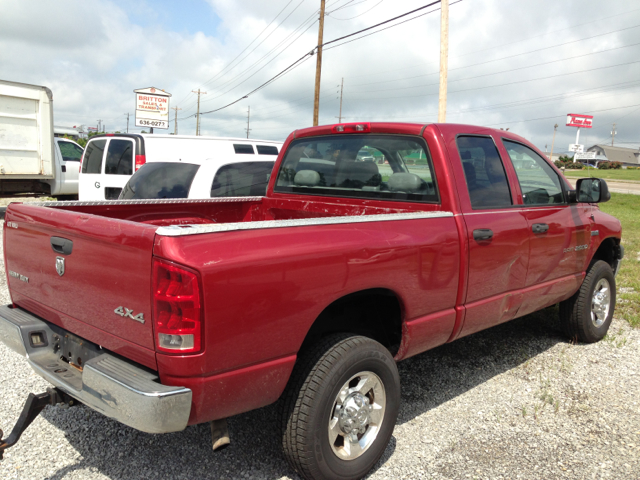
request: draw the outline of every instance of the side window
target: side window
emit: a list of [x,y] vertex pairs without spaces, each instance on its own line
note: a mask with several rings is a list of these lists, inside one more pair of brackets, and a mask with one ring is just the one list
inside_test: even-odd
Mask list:
[[466,136],[460,136],[457,140],[457,144],[473,209],[498,208],[513,205],[505,169],[492,137]]
[[83,152],[82,148],[74,143],[60,141],[58,144],[63,160],[68,161],[80,161]]
[[521,144],[503,139],[503,143],[513,163],[520,185],[522,192],[524,204],[532,205],[560,204],[565,202],[559,177],[550,165],[532,149]]
[[243,162],[222,166],[217,172],[213,180],[210,197],[218,197],[253,196],[264,196],[266,191],[271,172],[275,162]]
[[89,143],[86,148],[84,159],[82,166],[82,173],[91,174],[97,174],[101,173],[102,161],[106,144],[106,140],[96,140]]
[[234,144],[233,146],[236,154],[255,154],[253,147],[251,144]]
[[259,155],[278,155],[278,149],[276,146],[260,145],[256,145],[257,151]]
[[124,175],[132,175],[133,171],[133,142],[128,140],[112,139],[108,147],[107,156],[105,164],[105,174]]

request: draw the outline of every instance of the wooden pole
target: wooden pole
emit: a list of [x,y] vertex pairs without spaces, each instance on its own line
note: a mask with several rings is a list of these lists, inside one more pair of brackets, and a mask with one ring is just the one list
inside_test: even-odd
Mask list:
[[177,111],[180,110],[181,110],[181,108],[175,107],[170,107],[175,110],[174,121],[174,135],[177,135],[178,131],[178,126]]
[[558,123],[554,125],[554,130],[552,142],[551,150],[549,158],[552,162],[553,161],[552,158],[554,146],[556,131],[558,127]]
[[342,121],[342,107],[343,93],[343,89],[344,79],[343,77],[341,83],[340,98],[340,102],[339,119],[339,123],[343,122]]
[[440,57],[440,74],[439,97],[438,123],[444,123],[446,120],[447,88],[448,62],[448,40],[449,34],[448,30],[449,18],[449,4],[448,0],[441,0],[441,34]]
[[317,54],[316,75],[315,84],[314,103],[313,126],[318,126],[319,110],[320,84],[321,77],[322,55],[323,34],[325,10],[325,0],[321,0],[320,16],[319,23],[318,43]]

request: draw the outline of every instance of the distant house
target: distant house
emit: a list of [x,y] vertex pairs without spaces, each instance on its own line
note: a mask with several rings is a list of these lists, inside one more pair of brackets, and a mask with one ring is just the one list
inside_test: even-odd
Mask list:
[[588,148],[585,153],[590,152],[594,152],[595,156],[594,160],[599,161],[619,162],[626,166],[640,166],[640,151],[636,149],[599,144],[600,145],[594,145]]

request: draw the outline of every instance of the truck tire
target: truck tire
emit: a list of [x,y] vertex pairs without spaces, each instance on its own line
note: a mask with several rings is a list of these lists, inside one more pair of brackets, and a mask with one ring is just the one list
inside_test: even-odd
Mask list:
[[560,319],[564,333],[572,340],[587,343],[593,343],[602,339],[606,334],[612,321],[616,300],[616,287],[615,278],[610,265],[603,261],[596,261],[590,265],[585,278],[579,290],[570,298],[560,303]]
[[381,457],[391,437],[397,418],[400,401],[400,380],[395,362],[389,351],[379,343],[367,337],[342,334],[324,338],[300,356],[283,397],[281,422],[284,453],[291,466],[304,478],[313,480],[336,479],[346,480],[362,478]]

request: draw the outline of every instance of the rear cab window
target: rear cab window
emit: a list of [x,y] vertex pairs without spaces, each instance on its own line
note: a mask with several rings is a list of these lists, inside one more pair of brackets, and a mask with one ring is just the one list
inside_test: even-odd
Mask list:
[[466,184],[473,210],[506,207],[513,204],[506,172],[497,148],[492,137],[488,136],[460,135],[456,141],[464,172]]
[[259,196],[265,196],[269,179],[275,162],[262,162],[242,162],[225,165],[219,168],[213,180],[210,197]]
[[301,138],[292,142],[280,166],[274,192],[281,193],[379,199],[434,203],[440,202],[431,158],[424,140],[419,137],[396,135],[351,135]]
[[199,165],[185,163],[153,162],[144,165],[133,175],[123,190],[120,199],[151,199],[174,198],[188,198],[190,189],[193,179],[199,168]]

